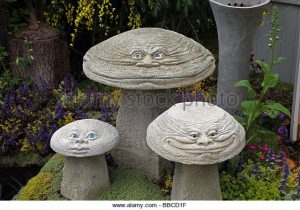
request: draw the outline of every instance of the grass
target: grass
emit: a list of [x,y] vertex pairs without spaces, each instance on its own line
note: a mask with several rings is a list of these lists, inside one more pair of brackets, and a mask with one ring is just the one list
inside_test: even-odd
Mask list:
[[[118,168],[114,169],[110,167],[110,172],[111,186],[104,192],[99,196],[98,200],[166,200],[170,198],[162,195],[160,189],[159,185],[145,175],[137,171],[133,170]],[[25,187],[23,187],[20,191],[14,198],[14,200],[67,200],[60,195],[60,184],[62,180],[62,174],[64,156],[57,154],[53,156],[41,170],[38,175],[32,178]]]

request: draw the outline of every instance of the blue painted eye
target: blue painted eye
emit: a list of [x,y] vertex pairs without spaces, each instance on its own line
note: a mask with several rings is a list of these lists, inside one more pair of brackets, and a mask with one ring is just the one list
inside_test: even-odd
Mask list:
[[78,139],[79,138],[79,134],[75,132],[73,132],[68,136],[72,139]]
[[90,140],[94,140],[98,137],[97,136],[95,132],[89,132],[86,137],[86,139]]
[[136,60],[141,60],[143,56],[143,53],[141,51],[137,51],[133,53],[132,57]]

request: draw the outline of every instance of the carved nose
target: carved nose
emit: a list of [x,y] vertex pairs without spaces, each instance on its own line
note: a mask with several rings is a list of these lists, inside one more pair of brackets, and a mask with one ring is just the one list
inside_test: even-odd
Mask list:
[[146,67],[152,67],[159,66],[159,63],[155,62],[154,63],[150,55],[146,55],[144,59],[140,62],[136,64],[137,66]]
[[206,137],[208,136],[204,135],[200,138],[199,139],[197,142],[198,145],[203,145],[208,146],[206,145],[211,144],[214,142],[210,139]]
[[80,144],[85,143],[84,139],[77,139],[75,142]]

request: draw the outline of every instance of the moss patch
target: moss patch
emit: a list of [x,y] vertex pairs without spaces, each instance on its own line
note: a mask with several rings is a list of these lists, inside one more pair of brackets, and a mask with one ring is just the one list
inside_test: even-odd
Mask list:
[[144,174],[133,170],[125,169],[115,169],[110,171],[110,176],[112,180],[112,185],[98,198],[101,200],[166,200],[166,197],[163,196],[160,191],[160,187],[151,180],[147,178]]
[[[160,193],[160,187],[145,175],[137,171],[126,169],[119,168],[115,169],[110,169],[110,176],[112,184],[106,191],[99,196],[99,200],[165,200],[169,198],[164,196]],[[63,160],[64,160],[63,156],[57,154],[53,156],[41,170],[39,174],[30,180],[28,183],[19,193],[14,199],[17,200],[67,200],[60,195],[60,186],[62,179]]]
[[51,184],[53,177],[52,173],[48,172],[41,172],[36,176],[29,180],[29,181],[25,187],[20,191],[19,200],[44,200],[47,198],[47,194],[51,187]]

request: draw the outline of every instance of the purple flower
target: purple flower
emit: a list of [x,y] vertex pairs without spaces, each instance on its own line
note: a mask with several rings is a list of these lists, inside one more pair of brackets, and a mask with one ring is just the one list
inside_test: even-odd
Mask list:
[[283,125],[284,126],[280,126],[277,131],[278,135],[282,137],[284,139],[288,139],[288,131],[287,126]]
[[62,118],[63,116],[62,105],[59,103],[56,108],[56,118]]
[[280,112],[278,116],[278,117],[282,122],[286,117],[286,115],[284,113]]

